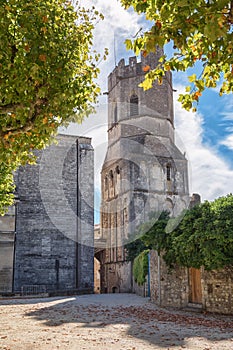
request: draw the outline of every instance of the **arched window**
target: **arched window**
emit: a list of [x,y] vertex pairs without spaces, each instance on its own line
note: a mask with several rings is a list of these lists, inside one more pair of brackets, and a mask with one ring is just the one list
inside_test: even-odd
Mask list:
[[130,116],[138,115],[138,96],[134,94],[134,95],[131,96],[130,101]]
[[120,174],[120,169],[118,165],[115,170],[117,174]]
[[171,165],[169,164],[167,164],[166,169],[166,175],[167,181],[170,181],[171,179]]
[[113,186],[114,178],[113,172],[112,169],[109,173],[110,183],[111,186]]
[[104,181],[105,189],[106,189],[108,185],[108,177],[106,175]]

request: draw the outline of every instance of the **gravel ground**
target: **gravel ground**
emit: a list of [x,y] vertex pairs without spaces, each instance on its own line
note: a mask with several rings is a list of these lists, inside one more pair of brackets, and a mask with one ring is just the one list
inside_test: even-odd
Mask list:
[[101,295],[89,295],[70,297],[31,299],[18,299],[0,300],[0,350],[54,350],[58,349],[81,350],[97,349],[104,350],[148,350],[152,349],[177,350],[185,349],[196,350],[233,350],[233,317],[205,314],[201,314],[158,308],[147,299],[131,294],[105,294]]

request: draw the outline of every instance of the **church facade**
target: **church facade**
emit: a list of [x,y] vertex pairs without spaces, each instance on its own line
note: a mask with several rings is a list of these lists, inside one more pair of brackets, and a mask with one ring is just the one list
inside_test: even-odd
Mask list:
[[94,162],[93,149],[89,138],[59,135],[57,145],[54,144],[42,151],[37,152],[38,160],[36,165],[28,165],[19,168],[15,176],[18,202],[14,208],[10,208],[8,214],[0,219],[0,293],[15,293],[28,294],[71,291],[84,292],[93,292],[94,284],[94,179]]
[[144,91],[139,85],[144,79],[146,70],[154,68],[163,52],[158,50],[156,54],[150,54],[146,57],[142,57],[139,63],[135,57],[129,58],[129,64],[125,64],[124,58],[108,77],[108,148],[101,174],[102,192],[101,217],[101,226],[102,234],[106,241],[106,248],[102,257],[102,292],[132,292],[132,264],[126,260],[125,244],[134,239],[137,227],[148,219],[150,213],[154,212],[157,216],[164,210],[168,210],[172,216],[177,216],[181,211],[189,206],[188,171],[185,155],[175,146],[172,78],[170,73],[168,72],[162,85],[155,83],[151,89]]

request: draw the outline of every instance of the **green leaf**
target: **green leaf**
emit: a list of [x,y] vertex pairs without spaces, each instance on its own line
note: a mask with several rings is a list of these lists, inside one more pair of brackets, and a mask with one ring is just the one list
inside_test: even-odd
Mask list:
[[[231,69],[233,47],[232,44],[233,40],[231,10],[231,2],[226,0],[212,1],[205,2],[198,0],[159,1],[151,0],[142,1],[130,0],[121,0],[122,5],[127,7],[132,6],[136,12],[145,14],[147,20],[151,21],[151,28],[144,32],[140,31],[140,38],[136,38],[131,47],[138,55],[144,48],[148,52],[154,52],[157,45],[162,47],[169,42],[173,42],[175,51],[172,53],[172,57],[161,60],[155,70],[171,68],[171,70],[184,71],[191,67],[195,67],[197,60],[203,64],[203,70],[198,78],[193,76],[189,77],[189,81],[197,84],[198,91],[203,91],[209,87],[214,87],[220,84],[221,94],[233,92],[233,77]],[[190,100],[186,100],[182,102],[183,107],[189,109],[196,106],[196,100],[192,95]],[[206,68],[208,66],[211,72],[211,80],[208,74]],[[153,85],[148,83],[144,84],[146,88]],[[154,74],[153,80],[158,79],[158,75]],[[224,67],[227,63],[228,67]]]

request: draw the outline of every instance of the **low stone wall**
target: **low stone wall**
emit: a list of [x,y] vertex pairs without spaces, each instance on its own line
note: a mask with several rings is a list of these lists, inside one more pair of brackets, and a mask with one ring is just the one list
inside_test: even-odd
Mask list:
[[[163,306],[168,306],[181,308],[189,306],[190,300],[190,292],[189,269],[180,267],[176,267],[175,269],[169,270],[162,258],[159,258],[156,251],[151,251],[150,256],[150,276],[151,274],[150,282],[151,300],[157,304]],[[216,271],[206,271],[202,267],[200,271],[201,275],[201,285],[202,303],[200,304],[205,311],[227,314],[233,314],[233,267],[229,267],[224,269]]]
[[134,280],[133,278],[133,293],[135,293],[137,295],[144,297],[148,297],[149,295],[149,294],[148,277],[148,275],[146,281],[143,285],[138,285]]
[[150,251],[150,280],[151,300],[156,303],[162,306],[185,307],[188,303],[188,276],[187,269],[178,267],[178,268],[173,270],[169,270],[162,258],[158,256],[157,251]]
[[228,314],[233,314],[233,267],[215,271],[203,271],[202,276],[204,286],[203,295],[204,308],[208,311],[221,313]]

